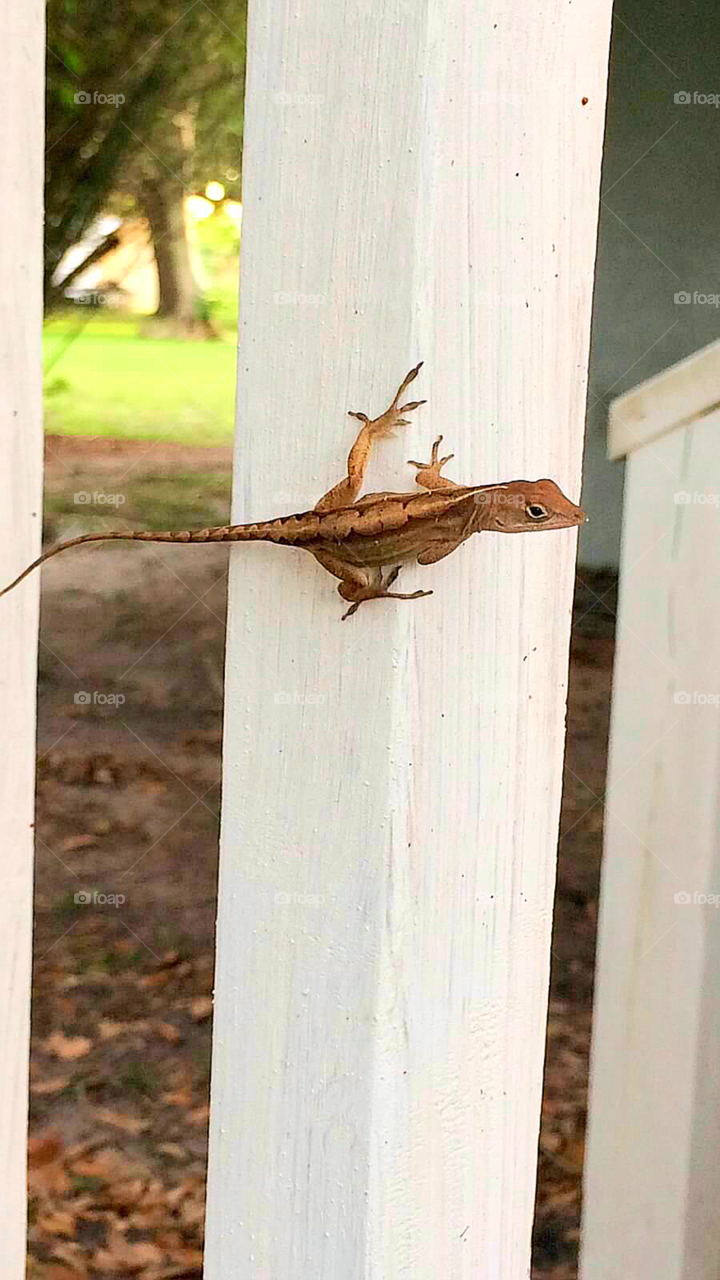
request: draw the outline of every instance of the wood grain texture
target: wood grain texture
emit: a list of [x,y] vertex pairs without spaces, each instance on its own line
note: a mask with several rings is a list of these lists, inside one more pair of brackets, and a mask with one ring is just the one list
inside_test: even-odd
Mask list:
[[[533,1203],[563,743],[574,533],[532,538],[482,535],[439,566],[404,570],[400,589],[435,588],[434,597],[414,603],[372,602],[346,623],[328,577],[302,554],[257,544],[238,550],[232,568],[206,1275],[303,1280],[430,1278],[516,1280],[527,1272]],[[401,439],[380,445],[369,469],[367,489],[409,489],[407,458],[427,458],[434,435],[444,431],[451,478],[473,483],[551,476],[572,499],[578,497],[610,9],[608,0],[573,6],[554,0],[528,8],[470,2],[296,7],[257,0],[250,13],[235,520],[270,518],[282,492],[289,510],[308,508],[342,475],[355,430],[348,409],[382,413],[405,371],[422,357],[426,363],[412,393],[429,398]]]
[[[9,581],[39,549],[42,511],[42,429],[41,384],[43,133],[44,101],[44,7],[36,0],[10,0],[0,8],[0,43],[8,51],[0,93],[0,153],[3,157],[4,197],[0,204],[0,533],[0,580]],[[4,744],[0,784],[0,848],[2,852],[2,892],[0,896],[0,1080],[0,1166],[3,1171],[3,1191],[0,1200],[0,1234],[3,1278],[18,1280],[26,1274],[26,1202],[25,1179],[27,1123],[35,758],[35,702],[38,611],[38,583],[3,604],[0,626],[0,691]]]
[[[720,413],[716,411],[633,452],[628,464],[603,867],[581,1276],[586,1280],[615,1280],[619,1276],[662,1276],[664,1280],[716,1280],[720,1266],[720,1162],[720,1076],[716,1065],[720,1033],[720,786],[720,594],[719,484]],[[675,369],[668,371],[668,397],[675,401]],[[720,377],[707,394],[720,401]]]

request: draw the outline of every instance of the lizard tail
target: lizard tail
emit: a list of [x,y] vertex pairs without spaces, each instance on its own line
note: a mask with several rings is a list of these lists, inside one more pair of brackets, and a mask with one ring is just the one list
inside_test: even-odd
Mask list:
[[[63,542],[40,556],[28,566],[23,571],[13,582],[0,591],[0,598],[11,591],[36,569],[55,556],[71,548],[85,543],[109,540],[138,540],[152,542],[180,542],[185,543],[194,541],[197,535],[190,531],[181,533],[169,532],[122,531],[97,534],[87,534]],[[218,530],[207,530],[197,531],[203,536],[196,539],[203,541],[224,541],[229,531],[226,527]],[[213,533],[223,536],[213,538],[208,535]]]

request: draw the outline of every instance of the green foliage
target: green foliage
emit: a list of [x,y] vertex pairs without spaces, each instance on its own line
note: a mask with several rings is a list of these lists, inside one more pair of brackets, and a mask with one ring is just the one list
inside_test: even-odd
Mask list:
[[[110,6],[103,0],[48,0],[46,235],[46,296],[52,297],[51,277],[66,250],[81,239],[100,212],[117,199],[126,212],[136,209],[143,179],[165,180],[172,174],[186,190],[201,190],[208,180],[239,168],[242,143],[246,0],[214,0],[212,7],[203,4],[187,5],[187,0],[165,0],[162,5],[145,0],[117,0]],[[229,194],[239,194],[239,179],[234,183],[223,177]]]
[[203,260],[211,263],[218,259],[236,258],[239,252],[240,232],[237,224],[220,205],[213,214],[198,224],[196,231],[196,237]]

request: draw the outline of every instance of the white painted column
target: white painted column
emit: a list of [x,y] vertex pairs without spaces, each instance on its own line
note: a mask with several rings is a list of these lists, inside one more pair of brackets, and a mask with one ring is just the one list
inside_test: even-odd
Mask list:
[[[42,424],[41,385],[43,145],[44,129],[44,6],[36,0],[7,0],[0,8],[0,43],[6,52],[0,95],[0,154],[3,158],[3,196],[0,205],[0,579],[5,585],[39,552],[42,518]],[[0,847],[2,862],[0,905],[0,1159],[3,1189],[0,1199],[0,1237],[4,1280],[20,1280],[26,1269],[26,1161],[33,862],[38,584],[4,601],[0,634],[0,705],[2,709],[3,745],[0,778]]]
[[716,344],[617,400],[611,414],[611,455],[629,454],[628,459],[598,950],[581,1275],[586,1280],[649,1276],[670,1280],[716,1280],[720,1270],[720,912],[720,411],[720,344]]
[[[389,1280],[430,1278],[516,1280],[527,1272],[534,1192],[562,755],[575,536],[558,532],[535,538],[483,536],[437,567],[404,569],[401,588],[434,587],[434,596],[416,603],[370,603],[344,624],[334,582],[303,553],[258,545],[234,553],[229,625],[224,800],[206,1267],[208,1280]],[[412,394],[429,398],[400,439],[380,446],[369,476],[369,489],[414,487],[407,457],[424,458],[439,431],[456,457],[447,474],[467,482],[549,476],[578,496],[610,11],[610,1],[483,4],[475,0],[297,5],[257,0],[250,12],[235,519],[306,509],[342,475],[355,428],[347,409],[379,413],[412,363],[426,361]]]

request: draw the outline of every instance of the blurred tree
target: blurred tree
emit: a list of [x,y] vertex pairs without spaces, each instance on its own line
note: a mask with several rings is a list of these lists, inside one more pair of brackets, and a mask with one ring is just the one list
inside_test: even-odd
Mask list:
[[52,280],[64,252],[80,241],[101,212],[113,210],[126,216],[140,209],[148,220],[157,262],[160,287],[159,320],[185,335],[209,333],[208,320],[193,279],[185,231],[183,201],[185,194],[203,189],[209,179],[221,178],[230,194],[238,195],[242,138],[246,0],[214,0],[212,11],[201,0],[188,8],[186,0],[119,0],[111,7],[96,0],[48,0],[47,136],[45,290],[48,309],[60,301],[64,292]]

